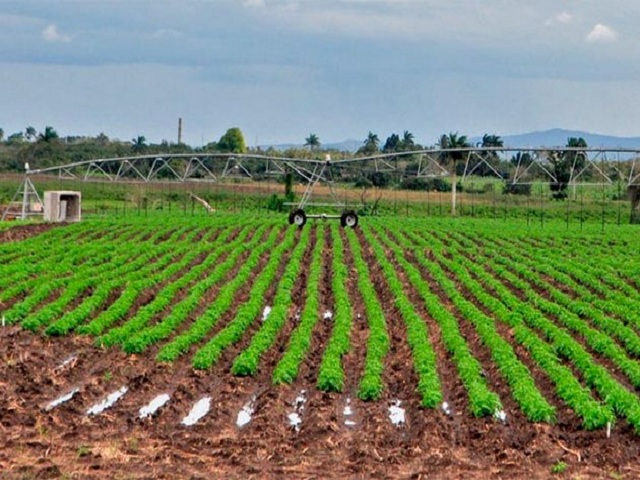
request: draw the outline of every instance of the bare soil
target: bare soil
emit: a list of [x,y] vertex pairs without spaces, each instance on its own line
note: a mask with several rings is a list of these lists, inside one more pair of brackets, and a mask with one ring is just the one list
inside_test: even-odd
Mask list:
[[[93,346],[89,338],[79,336],[51,339],[12,327],[0,328],[0,478],[241,478],[276,478],[288,473],[297,478],[551,478],[637,478],[640,474],[637,464],[640,442],[627,425],[616,425],[609,440],[602,431],[586,433],[574,422],[562,422],[557,425],[532,424],[513,414],[505,425],[492,419],[474,419],[465,411],[456,411],[451,418],[438,411],[420,409],[412,386],[395,380],[393,396],[405,399],[407,422],[397,427],[387,420],[390,396],[374,404],[351,399],[358,421],[356,427],[345,427],[342,411],[347,395],[319,393],[308,376],[293,386],[273,387],[268,372],[263,372],[254,379],[194,372],[186,361],[170,365],[157,364],[151,356],[127,355],[119,350],[103,350]],[[212,411],[192,428],[179,424],[195,402],[207,394],[212,397]],[[86,416],[87,409],[125,384],[130,390],[113,408],[97,416]],[[138,410],[158,394],[169,393],[172,400],[152,420],[137,421]],[[298,433],[286,421],[294,398],[304,388],[309,399]],[[255,415],[245,428],[236,427],[237,412],[255,394]],[[77,387],[80,391],[67,403],[47,411],[46,404]],[[405,348],[393,353],[394,364],[409,353]],[[552,469],[563,462],[568,466],[563,474],[552,474]],[[410,358],[404,358],[408,377],[413,377]],[[64,360],[77,357],[62,367]]]
[[36,224],[20,225],[12,225],[10,228],[0,231],[0,243],[16,241],[20,241],[38,235],[51,229],[59,227],[65,224],[45,223],[34,223]]

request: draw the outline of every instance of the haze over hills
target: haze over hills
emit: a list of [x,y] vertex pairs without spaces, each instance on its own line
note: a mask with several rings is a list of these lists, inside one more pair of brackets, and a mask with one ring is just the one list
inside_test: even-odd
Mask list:
[[[576,130],[555,128],[549,130],[510,135],[500,135],[506,147],[557,147],[566,145],[568,137],[583,137],[589,147],[600,148],[619,148],[640,149],[640,137],[619,137],[599,134]],[[341,151],[356,152],[363,144],[362,140],[348,139],[340,142],[321,143],[321,148]],[[303,148],[304,144],[279,144],[277,145],[261,145],[261,148],[266,149],[270,147],[280,151],[292,148]],[[470,137],[469,142],[474,145],[481,141],[482,137]],[[380,143],[384,144],[385,138],[380,137]]]
[[[601,148],[621,148],[640,149],[640,137],[620,137],[598,134],[582,131],[555,128],[549,130],[533,132],[515,135],[508,135],[502,136],[505,146],[514,147],[518,147],[565,146],[569,137],[582,137],[587,143],[588,147]],[[477,141],[482,141],[480,136]]]

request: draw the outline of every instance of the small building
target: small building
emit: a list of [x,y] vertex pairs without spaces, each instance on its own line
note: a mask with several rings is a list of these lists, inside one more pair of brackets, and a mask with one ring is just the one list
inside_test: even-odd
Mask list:
[[77,222],[81,220],[81,192],[73,191],[44,191],[44,220],[51,222]]

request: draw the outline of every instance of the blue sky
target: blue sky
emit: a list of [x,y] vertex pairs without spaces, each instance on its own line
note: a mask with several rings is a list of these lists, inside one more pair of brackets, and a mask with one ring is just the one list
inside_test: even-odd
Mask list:
[[125,141],[142,134],[151,142],[177,141],[177,118],[184,118],[183,140],[194,147],[217,139],[231,126],[241,127],[249,144],[302,143],[311,132],[318,135],[322,143],[365,138],[370,129],[383,140],[390,134],[410,130],[421,144],[432,145],[440,134],[455,130],[470,137],[490,133],[505,135],[558,127],[621,136],[640,136],[640,28],[640,2],[634,0],[607,2],[592,0],[256,0],[0,0],[0,126],[7,135],[31,125],[40,131],[50,124],[62,135],[96,135],[102,132]]

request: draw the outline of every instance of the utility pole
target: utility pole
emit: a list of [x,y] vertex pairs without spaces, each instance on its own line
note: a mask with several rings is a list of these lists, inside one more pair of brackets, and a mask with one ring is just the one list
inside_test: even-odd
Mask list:
[[178,144],[182,144],[182,118],[179,118],[178,121]]

